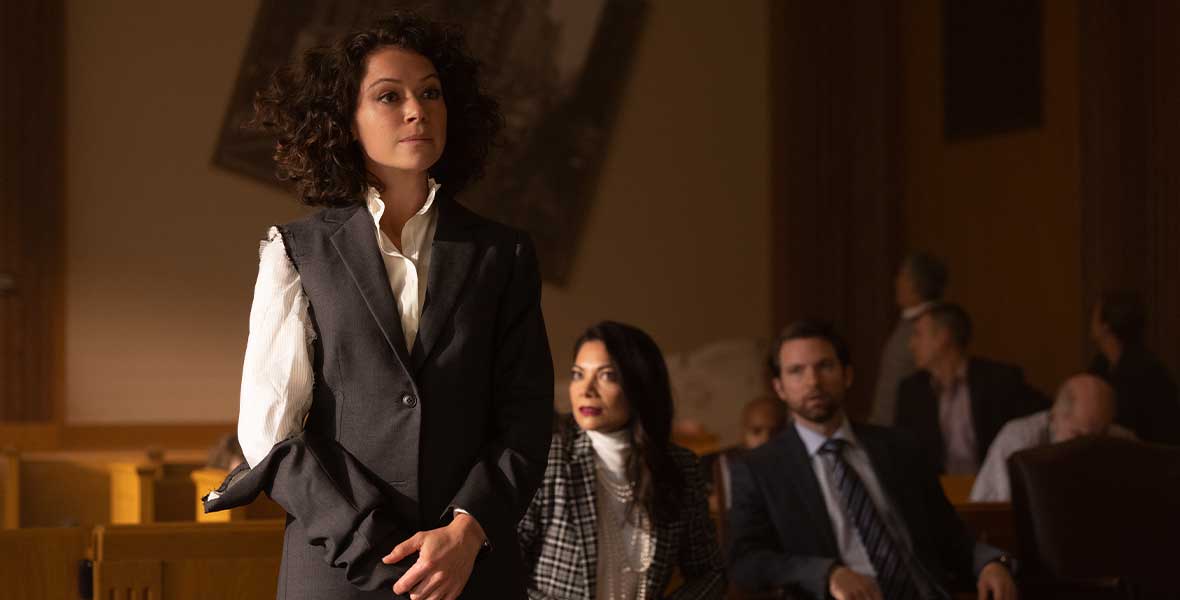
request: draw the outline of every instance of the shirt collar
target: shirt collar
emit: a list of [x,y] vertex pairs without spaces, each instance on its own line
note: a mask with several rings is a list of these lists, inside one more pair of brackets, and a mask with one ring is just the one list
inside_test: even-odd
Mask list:
[[814,457],[818,452],[821,446],[829,439],[842,439],[848,442],[850,446],[857,446],[858,442],[853,432],[848,419],[844,416],[844,420],[840,427],[836,430],[830,438],[824,436],[800,424],[796,420],[793,424],[800,437],[804,444],[809,456]]
[[[968,366],[969,360],[965,359],[956,370],[952,384],[953,385],[960,385],[966,383],[968,374]],[[944,391],[943,387],[938,379],[932,375],[930,378],[931,385],[936,394],[940,394]]]
[[[380,221],[385,209],[385,204],[381,198],[380,193],[376,188],[369,186],[366,196],[366,206],[373,219],[376,226],[380,230]],[[438,183],[432,178],[428,178],[428,184],[429,190],[426,200],[421,208],[415,213],[414,217],[428,214],[432,209],[437,192],[442,185]]]
[[908,320],[906,321],[913,320],[920,316],[932,306],[933,302],[923,302],[923,303],[903,309],[902,314],[903,319]]

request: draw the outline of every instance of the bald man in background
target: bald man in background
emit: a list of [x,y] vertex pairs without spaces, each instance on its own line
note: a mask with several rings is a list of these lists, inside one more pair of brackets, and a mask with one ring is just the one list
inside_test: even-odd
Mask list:
[[1061,442],[1085,435],[1110,435],[1127,438],[1136,437],[1129,430],[1113,424],[1116,408],[1114,389],[1100,378],[1089,374],[1080,374],[1070,378],[1060,387],[1052,408],[1009,421],[996,436],[974,483],[970,497],[972,502],[1010,502],[1010,485],[1006,461],[1012,454],[1025,449]]

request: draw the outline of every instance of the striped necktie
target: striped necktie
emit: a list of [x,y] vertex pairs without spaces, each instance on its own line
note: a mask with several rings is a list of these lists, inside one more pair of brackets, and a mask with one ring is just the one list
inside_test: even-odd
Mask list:
[[878,584],[885,598],[890,600],[915,599],[920,598],[916,585],[906,565],[902,548],[887,528],[883,519],[860,478],[847,462],[843,454],[849,443],[842,439],[829,439],[822,444],[818,453],[833,455],[832,471],[848,517],[853,521],[876,572]]

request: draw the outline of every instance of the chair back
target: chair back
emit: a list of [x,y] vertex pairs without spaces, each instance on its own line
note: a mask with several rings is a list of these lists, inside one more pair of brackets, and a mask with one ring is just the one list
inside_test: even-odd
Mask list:
[[1029,574],[1060,579],[1091,579],[1097,577],[1112,577],[1149,588],[1174,584],[1175,545],[1180,537],[1180,447],[1156,445],[1106,436],[1082,438],[1014,453],[1008,462],[1019,556]]

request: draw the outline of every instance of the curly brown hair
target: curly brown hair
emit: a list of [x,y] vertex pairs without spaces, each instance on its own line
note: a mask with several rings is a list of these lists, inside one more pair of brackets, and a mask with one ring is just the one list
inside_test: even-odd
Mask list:
[[293,182],[302,201],[308,205],[342,207],[361,203],[367,186],[382,187],[379,181],[366,169],[363,152],[351,128],[357,105],[359,87],[365,71],[367,57],[380,48],[394,46],[415,52],[427,58],[438,72],[448,113],[447,138],[441,158],[430,168],[431,177],[455,192],[482,176],[489,151],[504,124],[498,102],[480,89],[480,63],[468,53],[462,32],[457,26],[433,22],[412,12],[397,12],[376,21],[372,26],[345,36],[332,46],[309,49],[301,63],[289,65],[277,71],[268,87],[258,92],[254,102],[255,115],[250,125],[277,137],[274,158],[279,179]]

